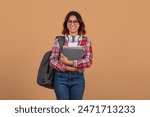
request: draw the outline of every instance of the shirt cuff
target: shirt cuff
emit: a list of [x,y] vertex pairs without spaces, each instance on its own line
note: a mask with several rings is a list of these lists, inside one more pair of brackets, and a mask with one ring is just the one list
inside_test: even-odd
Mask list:
[[77,60],[74,60],[73,62],[73,66],[76,67],[77,67]]
[[64,73],[66,70],[67,65],[63,65],[62,70]]

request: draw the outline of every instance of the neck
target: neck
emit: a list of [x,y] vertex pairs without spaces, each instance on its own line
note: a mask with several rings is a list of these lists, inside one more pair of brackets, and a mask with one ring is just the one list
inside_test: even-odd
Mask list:
[[79,34],[75,33],[68,33],[72,36],[74,37]]

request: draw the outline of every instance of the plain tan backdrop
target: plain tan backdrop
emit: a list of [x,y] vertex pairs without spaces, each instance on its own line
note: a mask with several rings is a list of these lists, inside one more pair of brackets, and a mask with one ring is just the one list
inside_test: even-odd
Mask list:
[[68,0],[0,0],[0,99],[56,99],[53,90],[49,90],[41,87],[36,84],[36,80],[38,68],[43,55],[47,50],[51,49],[56,35],[61,35],[62,25],[66,14],[71,10],[75,10],[80,12],[86,25],[87,35],[92,40],[93,51],[94,55],[92,67],[85,70],[86,86],[84,99],[91,99],[95,100],[100,99],[150,99],[150,6],[150,0],[74,0],[76,1]]

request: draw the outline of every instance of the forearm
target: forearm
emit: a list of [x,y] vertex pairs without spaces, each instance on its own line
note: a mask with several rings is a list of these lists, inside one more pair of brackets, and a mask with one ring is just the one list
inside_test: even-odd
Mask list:
[[74,67],[68,66],[67,65],[65,70],[68,71],[78,71],[80,70]]
[[73,66],[79,69],[81,69],[84,68],[82,69],[90,67],[92,64],[92,58],[88,59],[87,57],[87,59],[83,59],[77,60],[74,61],[74,65]]
[[65,71],[66,67],[67,66],[56,59],[50,59],[49,61],[49,65],[58,71]]
[[66,64],[66,65],[73,66],[74,65],[73,61],[69,60],[68,60]]

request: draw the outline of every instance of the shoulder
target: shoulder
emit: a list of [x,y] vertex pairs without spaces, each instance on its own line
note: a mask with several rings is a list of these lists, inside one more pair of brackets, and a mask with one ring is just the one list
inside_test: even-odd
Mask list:
[[83,46],[87,45],[85,46],[90,46],[91,44],[90,38],[88,36],[84,35],[82,35],[82,39],[81,44]]
[[62,38],[66,37],[63,35],[58,35],[58,37],[57,35],[55,39]]
[[57,43],[61,40],[65,40],[65,36],[63,35],[58,35],[60,36],[56,36],[55,39],[55,44],[57,41]]
[[88,41],[86,42],[91,42],[91,40],[87,35],[83,35],[82,38],[82,39]]
[[62,39],[66,37],[63,35],[57,35],[59,36],[56,36],[55,40],[59,41],[57,40]]

